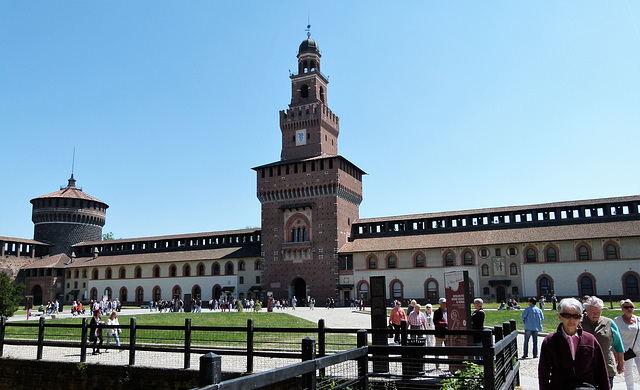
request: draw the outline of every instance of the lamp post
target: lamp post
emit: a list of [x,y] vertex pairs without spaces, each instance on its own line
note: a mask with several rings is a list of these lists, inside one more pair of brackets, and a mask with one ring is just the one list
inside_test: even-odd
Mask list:
[[612,295],[611,290],[610,288],[608,291],[609,292],[610,304],[610,308],[613,309]]

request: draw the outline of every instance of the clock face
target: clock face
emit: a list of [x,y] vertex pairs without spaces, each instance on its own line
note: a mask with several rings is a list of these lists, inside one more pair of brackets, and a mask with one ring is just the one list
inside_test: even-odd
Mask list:
[[297,130],[295,139],[296,141],[296,146],[299,146],[307,144],[306,143],[307,136],[306,135],[306,129],[301,129],[303,130]]

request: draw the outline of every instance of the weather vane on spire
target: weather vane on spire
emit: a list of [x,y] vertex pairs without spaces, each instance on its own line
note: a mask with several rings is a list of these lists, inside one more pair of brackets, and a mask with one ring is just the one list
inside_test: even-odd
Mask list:
[[310,22],[310,18],[308,13],[308,21],[307,28],[304,30],[307,31],[307,36],[309,39],[311,35],[310,30],[311,27]]

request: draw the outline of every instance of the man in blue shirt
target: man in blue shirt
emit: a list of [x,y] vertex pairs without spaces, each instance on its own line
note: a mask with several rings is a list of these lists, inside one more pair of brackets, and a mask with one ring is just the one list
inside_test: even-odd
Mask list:
[[524,352],[522,359],[526,359],[528,356],[528,349],[529,339],[533,336],[533,358],[538,358],[538,332],[542,332],[542,323],[544,319],[544,313],[536,306],[537,300],[532,296],[528,301],[528,307],[522,312],[521,319],[524,324],[525,333]]

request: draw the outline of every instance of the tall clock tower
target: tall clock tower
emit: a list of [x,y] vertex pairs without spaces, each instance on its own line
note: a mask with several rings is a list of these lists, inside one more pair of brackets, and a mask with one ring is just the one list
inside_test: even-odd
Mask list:
[[286,110],[280,111],[280,127],[282,138],[281,161],[253,168],[257,173],[257,196],[262,206],[262,233],[263,279],[265,291],[273,293],[275,299],[296,298],[299,302],[306,301],[309,296],[322,303],[328,298],[339,299],[338,249],[346,243],[353,222],[359,217],[359,206],[362,200],[362,170],[338,154],[339,118],[329,109],[327,101],[327,79],[320,71],[321,55],[317,44],[307,33],[307,38],[300,44],[297,56],[299,73],[291,75],[291,102]]

